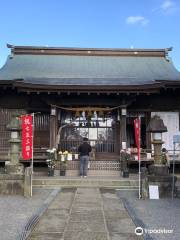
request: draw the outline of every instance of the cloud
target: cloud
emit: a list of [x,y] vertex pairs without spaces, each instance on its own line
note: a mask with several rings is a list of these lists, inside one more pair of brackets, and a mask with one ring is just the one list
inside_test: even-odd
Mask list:
[[128,16],[126,19],[126,23],[129,24],[139,24],[144,26],[148,24],[149,20],[142,16]]
[[162,10],[166,11],[170,9],[174,8],[175,4],[173,1],[169,0],[165,0],[160,7]]
[[171,14],[175,12],[180,8],[177,7],[177,3],[176,5],[175,1],[169,0],[164,0],[160,6],[152,10],[154,12],[161,12],[165,14]]

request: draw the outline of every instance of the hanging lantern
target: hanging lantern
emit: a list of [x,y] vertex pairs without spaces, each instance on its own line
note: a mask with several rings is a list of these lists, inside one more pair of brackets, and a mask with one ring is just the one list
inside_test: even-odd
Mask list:
[[75,116],[76,118],[80,117],[80,112],[78,111],[76,111]]
[[117,120],[120,121],[120,111],[118,107],[117,114]]
[[98,119],[98,115],[96,111],[94,111],[94,117],[96,121]]
[[86,121],[86,115],[85,111],[82,111],[81,115],[84,121],[85,119]]
[[90,110],[87,112],[87,116],[90,117],[92,116],[92,112]]
[[104,117],[104,113],[101,109],[98,113],[99,117]]

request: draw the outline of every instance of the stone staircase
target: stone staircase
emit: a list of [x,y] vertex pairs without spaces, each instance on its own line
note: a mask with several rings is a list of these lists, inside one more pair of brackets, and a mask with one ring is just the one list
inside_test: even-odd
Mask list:
[[46,177],[34,176],[33,179],[33,187],[46,187],[50,188],[61,187],[66,188],[71,187],[78,187],[99,188],[111,188],[123,190],[137,190],[138,188],[138,181],[137,176],[131,176],[128,178],[123,178],[114,176],[110,177],[104,177],[88,176],[87,178],[73,177],[62,177],[58,176],[50,177]]

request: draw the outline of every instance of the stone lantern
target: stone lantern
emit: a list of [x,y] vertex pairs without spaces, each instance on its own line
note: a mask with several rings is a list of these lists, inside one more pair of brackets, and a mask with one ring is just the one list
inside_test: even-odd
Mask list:
[[[158,116],[155,115],[150,121],[148,126],[147,127],[147,132],[153,133],[152,134],[152,143],[154,146],[154,164],[150,166],[149,166],[148,170],[150,171],[144,173],[142,176],[142,197],[144,198],[148,198],[149,196],[149,186],[152,185],[158,186],[159,194],[159,198],[166,196],[171,196],[172,186],[173,185],[172,181],[172,177],[169,173],[168,170],[168,166],[163,164],[162,159],[162,151],[161,153],[162,148],[162,144],[164,143],[162,140],[162,134],[163,132],[167,132],[167,128],[164,124],[162,119]],[[176,182],[177,178],[175,176],[175,182]],[[175,183],[174,184],[175,187]]]
[[6,162],[5,169],[5,174],[0,174],[0,194],[10,195],[14,194],[23,195],[26,197],[31,197],[32,195],[32,169],[29,167],[26,168],[24,172],[24,166],[19,162],[21,154],[20,152],[21,150],[21,142],[20,135],[21,127],[21,123],[17,113],[13,113],[10,123],[7,125],[7,129],[11,132],[11,137],[9,141],[10,143],[10,162]]
[[6,172],[10,174],[22,174],[23,172],[23,165],[19,163],[20,157],[20,147],[21,141],[20,137],[21,125],[20,121],[18,117],[18,113],[14,113],[12,116],[10,123],[7,125],[7,129],[11,132],[11,137],[9,141],[10,143],[10,163],[6,165]]
[[159,116],[155,115],[150,121],[146,131],[152,133],[152,143],[154,146],[154,173],[160,174],[167,173],[168,169],[166,165],[165,167],[162,163],[162,157],[161,159],[162,151],[161,153],[162,148],[162,144],[164,143],[162,140],[162,134],[163,132],[167,132],[167,128],[164,124],[162,119]]

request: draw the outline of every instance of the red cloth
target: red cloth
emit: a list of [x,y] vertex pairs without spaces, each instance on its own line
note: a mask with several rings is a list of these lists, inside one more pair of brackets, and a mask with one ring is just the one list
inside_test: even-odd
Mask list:
[[33,136],[32,137],[33,131],[33,119],[32,115],[26,115],[21,117],[22,123],[22,156],[24,160],[31,159],[32,157]]
[[134,122],[135,137],[135,140],[138,151],[138,160],[140,160],[140,118],[139,117],[135,119]]

